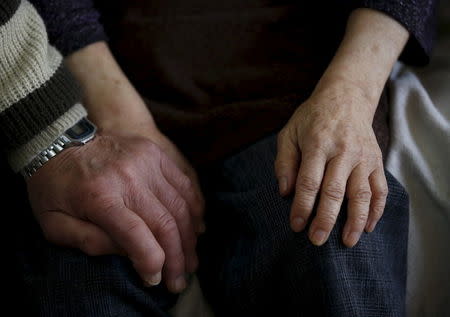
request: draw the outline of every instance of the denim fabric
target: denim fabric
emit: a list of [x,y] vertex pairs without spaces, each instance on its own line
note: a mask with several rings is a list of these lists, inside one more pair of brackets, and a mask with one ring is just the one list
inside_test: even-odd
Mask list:
[[[348,249],[342,245],[340,236],[346,212],[342,212],[328,242],[323,247],[315,247],[308,242],[305,233],[292,233],[287,222],[292,198],[280,198],[273,170],[276,136],[270,136],[214,166],[202,171],[201,177],[207,199],[207,230],[199,243],[200,269],[198,274],[203,291],[218,316],[346,316],[404,316],[408,219],[408,199],[403,187],[386,171],[390,191],[384,216],[373,234],[363,234],[362,239],[356,247]],[[18,267],[24,277],[24,299],[34,316],[167,316],[165,311],[174,304],[176,297],[168,293],[163,286],[149,289],[143,286],[131,264],[126,258],[115,256],[89,257],[76,250],[52,246],[45,241],[27,209],[26,215],[31,225],[17,227],[16,234],[21,243],[18,252]]]

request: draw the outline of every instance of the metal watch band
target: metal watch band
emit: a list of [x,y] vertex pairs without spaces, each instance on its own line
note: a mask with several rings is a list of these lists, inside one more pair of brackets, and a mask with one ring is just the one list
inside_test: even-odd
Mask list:
[[71,140],[64,135],[61,135],[46,149],[37,155],[27,166],[22,169],[21,174],[26,178],[30,177],[41,167],[48,161],[66,148],[71,146]]

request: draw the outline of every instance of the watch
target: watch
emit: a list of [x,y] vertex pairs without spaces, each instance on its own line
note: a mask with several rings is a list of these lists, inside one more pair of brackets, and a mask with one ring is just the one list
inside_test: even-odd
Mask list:
[[52,158],[65,149],[74,146],[80,146],[84,145],[93,139],[94,139],[95,135],[97,129],[95,125],[86,118],[83,118],[73,126],[67,130],[60,136],[49,146],[38,154],[30,163],[21,170],[21,174],[26,178],[30,177],[41,167]]

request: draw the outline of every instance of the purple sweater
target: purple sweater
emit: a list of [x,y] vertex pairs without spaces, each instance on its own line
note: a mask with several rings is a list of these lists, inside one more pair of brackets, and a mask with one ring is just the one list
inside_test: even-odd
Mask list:
[[[102,24],[99,19],[100,15],[95,3],[106,8],[115,6],[119,1],[85,0],[29,0],[34,4],[46,23],[51,43],[66,55],[91,43],[107,38]],[[428,61],[434,41],[436,17],[436,8],[437,0],[411,0],[407,1],[397,0],[355,0],[349,5],[353,8],[362,7],[370,8],[381,11],[389,15],[406,27],[412,36],[410,42],[405,51],[406,60],[413,64],[424,64]],[[320,1],[326,4],[337,0],[331,1]]]
[[[196,163],[208,162],[224,156],[282,127],[298,106],[307,98],[334,54],[344,33],[347,17],[353,9],[360,7],[372,8],[386,13],[401,23],[409,30],[411,37],[401,58],[410,64],[421,65],[428,63],[434,36],[436,0],[365,0],[343,1],[339,0],[317,1],[282,0],[100,0],[84,0],[31,0],[37,7],[46,22],[51,42],[66,55],[93,42],[105,39],[107,30],[110,47],[126,73],[146,101],[160,129],[165,133]],[[375,116],[374,128],[382,150],[386,150],[387,121],[385,116]]]

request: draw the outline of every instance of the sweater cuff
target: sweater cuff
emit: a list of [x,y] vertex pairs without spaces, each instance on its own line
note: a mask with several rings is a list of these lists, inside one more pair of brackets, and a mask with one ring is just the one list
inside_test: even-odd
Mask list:
[[370,8],[384,13],[388,15],[404,26],[410,34],[410,38],[400,58],[404,62],[412,65],[421,66],[428,64],[430,59],[431,53],[435,38],[436,20],[436,0],[412,1],[397,1],[364,0],[362,1],[356,1],[356,7],[361,7]]
[[75,80],[64,65],[61,54],[54,48],[48,44],[44,23],[32,5],[27,1],[20,1],[8,0],[5,7],[5,1],[0,6],[2,19],[0,25],[0,147],[6,154],[12,167],[17,171],[25,165],[37,154],[49,145],[64,131],[73,125],[87,113],[79,103],[81,98],[80,90]]
[[41,152],[51,144],[68,129],[72,127],[81,119],[87,116],[87,112],[81,104],[77,104],[72,107],[55,121],[38,134],[27,143],[15,150],[9,153],[8,158],[9,163],[14,172],[18,172],[28,164]]

